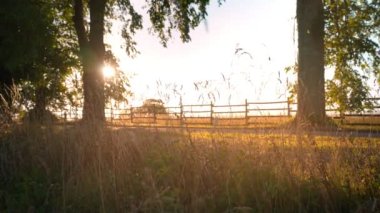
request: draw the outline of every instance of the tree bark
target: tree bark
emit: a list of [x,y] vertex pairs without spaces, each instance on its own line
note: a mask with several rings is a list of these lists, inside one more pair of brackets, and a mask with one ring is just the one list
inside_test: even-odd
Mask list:
[[104,61],[105,50],[104,43],[104,20],[106,1],[104,0],[89,0],[90,22],[89,34],[86,30],[84,23],[84,14],[83,16],[84,6],[82,0],[74,0],[74,15],[73,19],[79,42],[81,60],[83,68],[83,86],[84,96],[83,117],[83,121],[87,123],[105,123],[105,118],[104,111],[105,107],[104,88],[104,78],[102,74],[102,69]]
[[297,0],[297,11],[298,33],[298,47],[299,51],[298,56],[298,62],[299,66],[298,75],[298,86],[297,103],[298,101],[296,120],[298,126],[310,126],[312,127],[324,125],[326,121],[325,102],[324,71],[324,27],[323,4],[322,0]]

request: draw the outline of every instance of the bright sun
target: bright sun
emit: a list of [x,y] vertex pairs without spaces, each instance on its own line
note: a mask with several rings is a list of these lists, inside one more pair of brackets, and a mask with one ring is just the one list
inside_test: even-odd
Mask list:
[[106,78],[110,78],[114,76],[115,74],[115,70],[112,66],[106,65],[105,65],[102,70],[103,74],[104,77]]

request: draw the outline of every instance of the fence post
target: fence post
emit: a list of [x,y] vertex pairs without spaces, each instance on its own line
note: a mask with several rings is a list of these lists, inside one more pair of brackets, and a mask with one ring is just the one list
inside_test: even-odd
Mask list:
[[153,119],[155,120],[152,122],[156,124],[157,122],[156,108],[156,106],[157,105],[153,104]]
[[[75,117],[75,121],[78,121],[79,119],[78,113],[78,109],[79,108],[75,107],[74,115]],[[70,116],[72,116],[72,112],[71,111]],[[83,111],[82,113],[82,119],[83,117]]]
[[111,118],[110,117],[111,123],[112,125],[113,121],[113,108],[111,103],[111,109],[109,110],[111,110],[110,114]]
[[68,118],[73,120],[76,121],[75,117],[74,119],[72,118],[75,116],[71,115],[74,113],[72,112],[73,110],[71,106],[68,112]]
[[343,112],[339,112],[340,122],[341,125],[344,125],[345,121],[345,113]]
[[288,99],[287,97],[287,114],[289,118],[291,116],[291,112],[290,103],[291,102],[289,97]]
[[210,105],[210,124],[213,125],[213,102],[211,102]]
[[183,118],[183,108],[182,99],[181,97],[180,104],[180,126],[182,127],[184,123]]
[[130,116],[131,124],[133,124],[133,108],[131,105],[130,110]]
[[248,126],[249,124],[248,109],[248,102],[246,98],[245,101],[245,125]]
[[68,118],[71,119],[72,119],[72,107],[70,106],[68,113]]

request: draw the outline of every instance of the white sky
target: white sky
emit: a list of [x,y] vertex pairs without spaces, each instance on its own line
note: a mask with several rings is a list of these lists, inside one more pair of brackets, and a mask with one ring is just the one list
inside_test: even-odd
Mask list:
[[[131,89],[135,94],[131,103],[137,105],[147,98],[160,98],[169,105],[176,105],[179,101],[179,95],[172,91],[174,87],[182,94],[184,103],[192,103],[211,102],[207,96],[208,92],[219,93],[214,100],[217,103],[225,103],[229,101],[233,103],[242,103],[246,97],[249,101],[260,100],[285,100],[286,78],[284,68],[293,64],[296,57],[296,46],[294,42],[295,8],[296,4],[295,0],[226,0],[221,7],[217,6],[216,0],[214,0],[208,9],[207,21],[191,32],[192,42],[184,44],[177,37],[169,41],[167,48],[162,47],[157,37],[148,33],[148,26],[144,26],[143,30],[137,33],[135,39],[138,43],[137,48],[141,54],[134,58],[129,58],[121,47],[122,39],[116,35],[107,36],[106,41],[113,45],[113,50],[119,59],[121,67],[125,72],[135,74],[131,81]],[[233,54],[237,46],[252,54],[252,59],[247,55],[237,56]],[[208,81],[207,89],[197,91],[194,86],[194,82]],[[227,79],[231,79],[228,84]]]

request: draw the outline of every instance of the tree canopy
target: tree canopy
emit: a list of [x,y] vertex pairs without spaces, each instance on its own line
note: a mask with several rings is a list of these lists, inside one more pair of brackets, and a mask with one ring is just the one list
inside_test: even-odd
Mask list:
[[346,1],[337,0],[333,1],[325,1],[325,14],[326,21],[325,30],[326,34],[325,41],[325,60],[327,68],[334,70],[334,74],[333,79],[327,81],[327,103],[331,105],[336,105],[341,113],[348,111],[360,111],[371,107],[371,103],[368,99],[370,95],[370,88],[368,85],[369,76],[374,75],[380,83],[380,76],[380,17],[378,13],[380,10],[380,1]]

